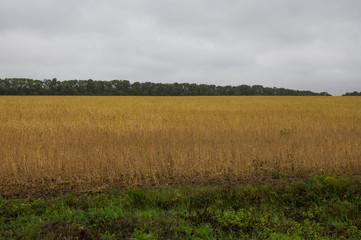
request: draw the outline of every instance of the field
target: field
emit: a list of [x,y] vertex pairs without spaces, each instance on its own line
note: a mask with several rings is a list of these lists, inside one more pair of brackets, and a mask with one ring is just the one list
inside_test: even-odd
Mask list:
[[56,188],[62,185],[85,189],[94,187],[103,188],[112,185],[128,187],[141,185],[146,186],[155,186],[178,183],[187,183],[232,182],[285,177],[297,178],[315,174],[356,174],[361,172],[361,99],[356,97],[96,97],[12,97],[0,97],[0,179],[2,191],[16,191],[15,186],[21,186],[22,191],[43,186],[47,188]]
[[21,97],[0,97],[0,239],[361,239],[361,98],[357,97],[63,97]]

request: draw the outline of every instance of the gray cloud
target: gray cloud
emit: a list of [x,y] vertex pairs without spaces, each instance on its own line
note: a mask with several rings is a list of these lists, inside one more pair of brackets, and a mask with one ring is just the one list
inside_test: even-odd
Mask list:
[[109,1],[90,0],[43,0],[13,1],[0,0],[0,77],[26,77],[40,79],[56,77],[60,79],[128,79],[132,81],[175,82],[191,82],[224,85],[255,84],[318,91],[326,91],[338,95],[348,91],[361,90],[361,0],[312,0],[299,1],[277,0],[273,1],[259,0],[230,0],[226,1],[212,0],[160,0],[156,1],[138,0]]

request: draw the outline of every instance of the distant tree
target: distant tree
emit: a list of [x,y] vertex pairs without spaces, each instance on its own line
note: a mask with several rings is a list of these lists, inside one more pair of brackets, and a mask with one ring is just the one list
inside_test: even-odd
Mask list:
[[94,80],[90,79],[89,78],[86,82],[86,91],[91,95],[96,95],[96,89],[95,85],[96,87]]
[[191,84],[189,84],[189,95],[193,96],[197,96],[199,95],[198,91],[199,89],[197,84],[193,83]]
[[135,95],[136,96],[141,95],[142,91],[140,82],[133,82],[135,83],[131,84],[131,95]]
[[326,92],[322,92],[318,95],[323,96],[330,96],[332,95]]
[[47,94],[51,95],[55,95],[59,94],[58,89],[58,85],[59,83],[56,78],[51,79],[53,80],[47,79],[46,78],[43,82],[43,85],[45,89]]
[[66,80],[68,81],[63,81],[62,84],[63,88],[61,90],[61,95],[77,95],[78,93],[78,80]]
[[240,91],[240,95],[244,95],[248,96],[246,95],[251,95],[251,90],[252,90],[251,86],[245,85],[241,85],[236,88]]
[[263,86],[261,85],[253,85],[251,88],[251,94],[254,95],[263,95],[264,91]]
[[[158,96],[204,96],[219,95],[223,96],[256,95],[260,95],[271,96],[275,95],[286,96],[331,96],[327,92],[315,93],[308,90],[304,91],[273,87],[273,88],[256,85],[251,86],[247,85],[231,86],[232,85],[222,86],[210,85],[206,84],[184,83],[161,83],[143,82],[145,83],[135,82],[132,84],[127,80],[97,81],[91,79],[85,80],[75,80],[59,81],[55,78],[42,80],[44,81],[22,78],[9,78],[5,79],[0,79],[0,95],[115,95]],[[357,96],[361,94],[357,92],[347,93],[344,96]]]
[[361,96],[361,92],[353,91],[355,92],[348,92],[342,95],[343,96]]
[[90,95],[92,94],[88,91],[87,86],[88,88],[88,81],[84,80],[79,80],[77,86],[78,94],[81,95]]

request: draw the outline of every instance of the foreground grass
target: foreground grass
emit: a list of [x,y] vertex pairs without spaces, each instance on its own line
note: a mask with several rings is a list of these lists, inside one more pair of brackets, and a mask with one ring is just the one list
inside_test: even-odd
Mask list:
[[10,199],[0,198],[0,238],[7,239],[343,239],[361,239],[361,177],[339,177],[312,176],[304,180],[294,181],[279,180],[275,182],[261,183],[208,186],[197,185],[167,186],[155,189],[136,188],[108,193],[79,194],[73,193],[50,198],[35,197],[24,199]]

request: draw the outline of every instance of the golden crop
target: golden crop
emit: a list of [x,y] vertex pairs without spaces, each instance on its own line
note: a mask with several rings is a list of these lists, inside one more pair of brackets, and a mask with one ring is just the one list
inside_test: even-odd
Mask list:
[[116,181],[125,186],[144,184],[158,184],[183,182],[235,181],[241,179],[276,176],[303,176],[313,173],[321,174],[360,173],[361,167],[361,97],[355,97],[103,97],[62,97],[58,96],[34,97],[4,97],[0,98],[0,181],[64,181],[98,179],[102,181]]

